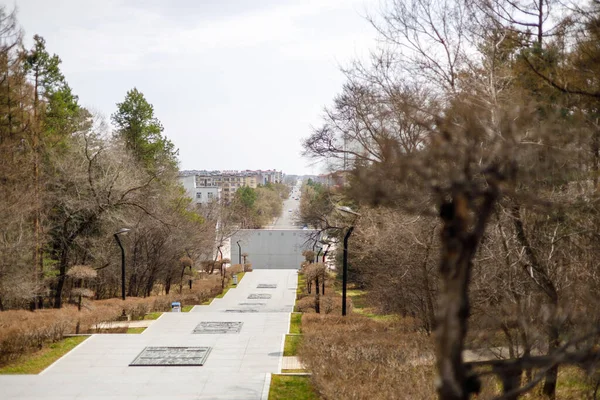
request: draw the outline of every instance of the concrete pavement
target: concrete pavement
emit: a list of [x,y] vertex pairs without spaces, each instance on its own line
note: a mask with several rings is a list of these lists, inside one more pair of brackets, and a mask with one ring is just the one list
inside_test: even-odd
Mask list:
[[[288,332],[290,313],[294,305],[297,275],[295,270],[256,270],[245,275],[236,289],[230,289],[222,299],[215,299],[209,306],[196,306],[190,313],[165,313],[141,334],[101,334],[93,335],[68,354],[38,375],[0,376],[0,398],[7,400],[20,399],[60,400],[131,399],[196,399],[201,400],[216,399],[261,399],[268,373],[278,373],[281,367],[284,335]],[[146,346],[210,346],[212,350],[203,366],[154,366],[134,367],[128,366]],[[202,321],[236,321],[244,323],[239,333],[216,334],[192,334],[193,329]],[[258,284],[276,284],[277,288],[257,289]],[[270,297],[257,299],[251,297]]]

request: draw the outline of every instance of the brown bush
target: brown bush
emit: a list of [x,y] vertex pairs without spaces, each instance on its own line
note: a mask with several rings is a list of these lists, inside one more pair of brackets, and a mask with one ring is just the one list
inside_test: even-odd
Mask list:
[[244,264],[244,271],[247,272],[252,272],[253,268],[252,270],[252,264],[250,263],[246,263],[248,264]]
[[296,311],[306,313],[315,312],[314,307],[315,301],[313,296],[307,295],[303,297],[296,301]]
[[237,274],[245,271],[243,265],[239,264],[235,264],[228,268],[227,267],[227,272],[228,272],[233,275],[233,274]]
[[66,333],[70,333],[75,328],[77,311],[73,306],[59,310],[41,310],[34,313],[22,310],[13,310],[0,313],[0,363],[3,364],[15,358],[28,351],[40,349],[45,343],[60,340]]
[[170,311],[172,301],[178,301],[185,305],[192,305],[199,304],[221,293],[220,277],[212,276],[207,279],[195,281],[192,290],[184,290],[182,294],[172,293],[168,295],[139,298],[130,297],[124,301],[120,299],[111,299],[96,301],[86,301],[79,313],[75,307],[69,306],[60,309],[38,310],[34,312],[20,310],[0,312],[0,365],[5,364],[25,353],[39,349],[45,344],[60,340],[67,334],[75,333],[78,324],[81,332],[97,333],[98,325],[117,320],[124,312],[132,319],[141,319],[150,311]]
[[[342,303],[342,298],[337,295],[320,295],[320,307],[321,313],[327,314],[331,313],[341,315]],[[312,294],[310,295],[303,293],[297,295],[298,299],[296,303],[296,311],[306,313],[311,313],[315,312],[315,296]],[[352,300],[348,297],[346,300],[347,312],[350,313],[353,308]]]
[[299,356],[301,360],[312,373],[311,381],[324,399],[432,399],[436,398],[433,382],[434,369],[432,364],[433,352],[430,337],[412,330],[412,321],[388,322],[377,322],[355,314],[344,317],[337,315],[303,314],[302,321],[303,339],[299,348]]

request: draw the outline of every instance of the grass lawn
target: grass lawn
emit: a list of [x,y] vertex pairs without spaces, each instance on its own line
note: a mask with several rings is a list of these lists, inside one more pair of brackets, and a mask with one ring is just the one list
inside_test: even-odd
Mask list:
[[308,371],[304,369],[283,369],[282,368],[281,373],[305,373]]
[[302,293],[306,285],[306,282],[304,274],[298,274],[298,276],[297,293],[298,294]]
[[182,308],[181,312],[190,312],[194,306],[195,305],[187,305],[183,307]]
[[301,332],[301,325],[302,313],[292,313],[290,319],[290,332],[288,333],[293,333],[300,334]]
[[309,376],[291,376],[277,375],[273,374],[271,379],[271,383],[269,393],[269,400],[286,400],[290,399],[299,400],[318,400],[319,398],[313,389],[311,385]]
[[126,333],[129,334],[139,334],[143,332],[146,328],[144,327],[131,327],[133,328],[128,328]]
[[87,336],[75,336],[73,337],[68,337],[58,342],[51,344],[47,347],[34,353],[22,356],[16,360],[1,368],[0,369],[0,374],[38,374],[72,349],[89,337]]
[[284,356],[296,356],[297,354],[297,348],[303,336],[299,335],[286,335],[284,345]]
[[153,312],[146,314],[143,319],[146,320],[155,320],[159,318],[162,314],[164,312]]
[[[347,290],[347,295],[352,301],[353,308],[353,312],[357,313],[364,316],[377,321],[387,321],[392,320],[398,316],[394,315],[379,314],[372,312],[373,308],[368,307],[366,301],[366,296],[367,292],[362,290],[351,289]],[[342,290],[336,290],[336,293],[342,295]]]

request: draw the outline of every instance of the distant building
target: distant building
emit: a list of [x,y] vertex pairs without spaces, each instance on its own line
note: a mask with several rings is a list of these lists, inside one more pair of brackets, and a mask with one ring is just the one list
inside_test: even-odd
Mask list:
[[341,171],[336,171],[329,173],[320,175],[313,180],[320,183],[328,187],[335,188],[339,188],[343,187],[347,185],[347,172]]
[[181,171],[179,177],[189,197],[194,199],[195,203],[206,203],[212,201],[221,201],[228,203],[232,201],[237,190],[241,187],[245,186],[253,188],[270,183],[279,183],[283,181],[283,174],[281,171],[271,170],[263,171],[259,170],[255,171],[251,170],[240,171],[234,170],[216,171],[193,170],[189,171]]
[[258,174],[260,182],[258,182],[262,185],[265,185],[269,183],[282,183],[283,181],[283,174],[281,171],[271,170],[267,170],[265,171],[256,171]]
[[217,185],[212,183],[212,179],[206,180],[207,177],[203,175],[186,174],[187,171],[183,171],[179,176],[180,181],[185,188],[187,196],[192,199],[195,204],[204,204],[215,201],[221,201],[221,188]]

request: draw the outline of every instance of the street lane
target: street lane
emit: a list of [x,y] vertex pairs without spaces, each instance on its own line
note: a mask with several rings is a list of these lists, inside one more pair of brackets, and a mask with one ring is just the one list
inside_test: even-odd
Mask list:
[[291,192],[289,198],[283,202],[283,207],[281,216],[275,220],[273,224],[266,227],[265,229],[297,229],[302,228],[294,221],[297,217],[299,210],[300,200],[300,184],[297,184]]

